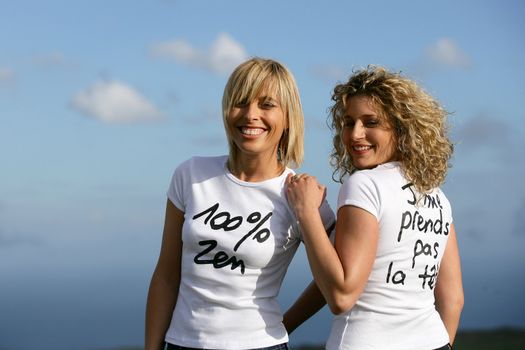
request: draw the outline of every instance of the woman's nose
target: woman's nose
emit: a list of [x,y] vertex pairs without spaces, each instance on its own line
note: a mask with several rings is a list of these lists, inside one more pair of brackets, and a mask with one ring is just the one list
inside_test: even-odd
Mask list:
[[257,119],[259,115],[259,111],[260,111],[259,107],[256,101],[255,101],[246,105],[244,113],[244,118],[251,120],[253,119]]
[[351,132],[351,137],[356,140],[359,139],[364,138],[365,133],[365,129],[363,124],[359,121],[357,121],[354,125]]

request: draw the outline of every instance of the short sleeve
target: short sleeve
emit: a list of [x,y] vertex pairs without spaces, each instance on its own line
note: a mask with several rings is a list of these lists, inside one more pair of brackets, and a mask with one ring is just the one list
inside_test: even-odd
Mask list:
[[337,209],[347,205],[358,207],[367,211],[373,215],[379,220],[380,204],[381,206],[378,188],[374,181],[363,171],[358,171],[350,176],[341,187],[338,198],[338,204]]
[[[319,214],[325,230],[331,239],[335,236],[334,231],[335,233],[335,222],[336,220],[335,215],[332,209],[328,203],[325,198],[319,209]],[[300,241],[304,241],[302,231],[298,221],[296,221],[293,226],[296,233]],[[292,209],[290,208],[292,214],[295,219],[295,215]]]
[[451,205],[449,201],[444,192],[440,189],[438,189],[438,193],[440,198],[441,203],[442,202],[441,206],[445,208],[445,215],[450,218],[450,222],[453,223],[453,217]]
[[[325,197],[319,208],[319,212],[321,220],[326,231],[330,236],[334,236],[331,231],[335,232],[335,224],[336,218],[333,209],[332,209]],[[295,221],[292,225],[293,234],[298,240],[303,241],[303,235],[302,230],[293,210],[287,200],[285,192],[282,193],[286,202],[287,202],[289,211]],[[294,171],[290,169],[288,173],[295,175]],[[284,192],[287,188],[283,188]]]
[[186,207],[185,202],[184,190],[185,188],[184,184],[187,171],[185,171],[188,167],[188,162],[186,161],[178,166],[175,170],[172,176],[167,192],[167,196],[170,201],[179,209],[184,212]]

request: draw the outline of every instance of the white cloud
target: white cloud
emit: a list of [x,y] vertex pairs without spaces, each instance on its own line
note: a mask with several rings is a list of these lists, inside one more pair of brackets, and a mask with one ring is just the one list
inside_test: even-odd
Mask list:
[[247,59],[247,55],[243,47],[232,38],[225,33],[221,33],[213,44],[209,53],[208,65],[215,71],[222,73],[227,73],[234,69],[237,65]]
[[445,66],[454,67],[466,67],[470,65],[470,60],[460,47],[451,39],[447,38],[441,38],[435,43],[426,50],[427,57],[434,63]]
[[208,50],[204,51],[194,47],[184,40],[177,40],[155,44],[151,49],[151,54],[155,57],[173,59],[181,63],[206,69],[219,74],[226,74],[231,72],[237,65],[246,60],[248,56],[241,44],[234,40],[231,36],[226,33],[220,33]]
[[0,83],[4,83],[2,82],[8,83],[13,82],[15,79],[15,73],[12,69],[4,67],[0,67]]
[[141,94],[131,87],[123,83],[116,81],[103,81],[95,84],[74,96],[71,101],[72,107],[82,113],[110,123],[120,123],[140,121],[151,121],[161,119],[165,116],[159,110],[144,98]]

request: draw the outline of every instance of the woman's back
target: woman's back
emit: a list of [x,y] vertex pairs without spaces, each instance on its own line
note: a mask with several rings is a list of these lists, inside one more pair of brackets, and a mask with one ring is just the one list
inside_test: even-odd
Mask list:
[[424,196],[418,201],[418,196],[413,188],[403,176],[398,162],[390,162],[369,170],[355,172],[343,185],[340,191],[338,206],[351,205],[362,208],[375,216],[379,224],[379,233],[376,257],[367,283],[363,292],[351,310],[335,317],[331,336],[328,341],[327,349],[420,349],[424,348],[431,349],[448,342],[448,334],[434,306],[434,289],[439,266],[446,244],[452,221],[450,205],[444,194],[438,189]]

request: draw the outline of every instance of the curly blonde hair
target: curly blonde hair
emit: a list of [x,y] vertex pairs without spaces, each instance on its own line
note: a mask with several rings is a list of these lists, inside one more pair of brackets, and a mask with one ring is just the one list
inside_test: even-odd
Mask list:
[[346,109],[346,104],[349,98],[355,96],[366,96],[370,98],[378,109],[379,114],[386,118],[388,123],[392,126],[396,143],[396,153],[405,176],[414,186],[419,193],[427,193],[444,182],[453,150],[453,145],[447,136],[448,130],[447,118],[449,114],[437,101],[413,81],[403,76],[399,73],[393,73],[382,67],[376,66],[369,67],[355,71],[346,83],[337,85],[334,89],[332,97],[334,103],[330,110],[329,124],[334,134],[333,139],[333,148],[330,158],[330,163],[334,168],[333,179],[338,182],[342,182],[343,178],[357,170],[354,166],[342,139]]

